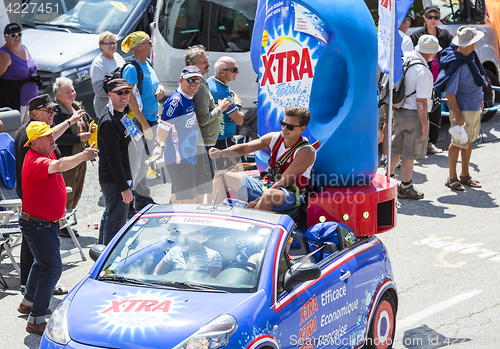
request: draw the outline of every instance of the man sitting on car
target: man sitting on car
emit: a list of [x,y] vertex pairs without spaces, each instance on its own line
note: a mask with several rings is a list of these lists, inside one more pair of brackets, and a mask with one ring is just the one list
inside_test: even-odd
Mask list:
[[[316,155],[315,149],[301,134],[306,129],[311,116],[309,110],[304,107],[297,106],[286,108],[284,119],[280,120],[282,131],[268,133],[262,137],[247,143],[237,144],[223,150],[212,148],[208,152],[212,159],[237,157],[267,148],[271,148],[270,166],[269,170],[273,175],[274,184],[265,190],[260,180],[234,172],[220,172],[215,175],[214,182],[214,196],[216,205],[220,203],[226,198],[226,190],[229,188],[237,193],[240,198],[246,199],[250,203],[245,207],[271,211],[286,211],[292,209],[300,204],[300,194],[307,184]],[[225,188],[219,187],[221,178]]]

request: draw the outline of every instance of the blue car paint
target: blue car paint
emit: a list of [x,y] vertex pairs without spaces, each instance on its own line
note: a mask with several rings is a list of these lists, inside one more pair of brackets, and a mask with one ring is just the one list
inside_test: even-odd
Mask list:
[[[295,224],[288,216],[282,216],[272,233],[269,245],[276,248],[268,248],[263,263],[258,289],[255,293],[214,293],[156,289],[111,283],[94,280],[111,247],[125,230],[121,231],[100,257],[88,275],[66,297],[72,299],[68,319],[68,327],[72,341],[66,346],[60,346],[43,337],[40,348],[81,348],[100,347],[155,348],[172,347],[178,344],[209,322],[221,314],[231,314],[239,321],[237,330],[230,338],[227,347],[256,349],[264,345],[279,348],[306,348],[324,347],[326,343],[330,347],[357,347],[365,339],[376,305],[385,292],[395,292],[395,286],[392,280],[390,267],[384,246],[376,236],[362,239],[352,246],[336,253],[319,263],[323,273],[320,278],[302,283],[278,298],[277,289],[277,275],[280,258],[288,236]],[[152,320],[134,318],[134,313],[143,313],[147,305],[156,300],[155,306],[161,305],[160,299],[171,300],[171,304],[167,316],[155,326]],[[124,301],[127,297],[130,306],[128,326],[113,324],[113,302]],[[350,276],[341,282],[339,278],[347,272],[351,272]],[[344,341],[336,344],[337,338]],[[150,307],[152,314],[156,309]],[[163,311],[162,307],[155,312]]]

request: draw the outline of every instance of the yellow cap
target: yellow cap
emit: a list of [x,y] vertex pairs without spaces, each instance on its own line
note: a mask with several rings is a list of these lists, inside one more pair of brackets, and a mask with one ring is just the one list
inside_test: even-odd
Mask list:
[[44,122],[37,121],[33,121],[28,124],[28,125],[26,129],[26,133],[28,137],[28,141],[24,144],[24,147],[28,147],[32,141],[50,134],[55,130],[49,126]]
[[123,40],[121,44],[121,48],[124,53],[127,53],[133,48],[139,44],[149,39],[149,35],[146,33],[142,31],[138,31],[130,34]]

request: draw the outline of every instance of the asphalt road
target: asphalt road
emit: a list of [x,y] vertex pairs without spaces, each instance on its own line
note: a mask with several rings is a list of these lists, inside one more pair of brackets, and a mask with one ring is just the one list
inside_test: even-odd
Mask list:
[[[498,348],[500,320],[500,298],[498,290],[500,275],[500,211],[498,207],[500,192],[500,141],[475,145],[472,156],[472,175],[484,185],[482,189],[467,189],[464,193],[453,192],[444,185],[447,175],[447,152],[431,156],[416,163],[413,180],[418,188],[425,193],[425,198],[419,201],[401,200],[401,206],[398,210],[397,227],[391,231],[380,235],[389,252],[399,293],[399,302],[396,338],[394,348],[437,348],[449,346],[456,349],[469,348]],[[21,316],[16,309],[22,298],[17,275],[6,256],[1,256],[0,271],[4,276],[10,288],[0,291],[0,349],[38,348],[41,337],[25,332],[26,317]],[[89,248],[97,242],[98,231],[94,229],[94,223],[98,223],[103,210],[102,198],[97,181],[97,165],[89,164],[84,191],[77,213],[79,238],[87,257]],[[78,253],[63,260],[64,270],[59,284],[72,288],[88,271],[92,264],[92,260],[83,261]],[[152,176],[150,182],[152,189],[152,197],[159,203],[168,203],[170,189],[168,184],[163,184],[160,177]],[[481,125],[488,138],[500,137],[500,115]],[[437,147],[447,149],[450,137],[447,132],[448,125],[444,125]],[[54,309],[64,296],[54,296],[50,306]],[[70,239],[62,239],[63,248],[69,249],[73,247]],[[18,256],[20,248],[16,248],[13,253]]]

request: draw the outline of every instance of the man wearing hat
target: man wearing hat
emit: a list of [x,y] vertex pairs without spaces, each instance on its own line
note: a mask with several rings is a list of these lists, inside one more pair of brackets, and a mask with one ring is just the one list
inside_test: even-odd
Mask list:
[[202,75],[199,69],[195,66],[187,66],[182,71],[179,80],[180,84],[178,89],[168,98],[164,105],[158,129],[158,138],[162,147],[164,147],[164,159],[172,181],[172,192],[171,199],[172,203],[194,203],[196,199],[196,177],[195,168],[197,153],[198,131],[198,127],[193,99],[201,84],[202,80]]
[[[413,45],[417,45],[419,38],[423,35],[429,34],[435,36],[443,50],[451,44],[453,36],[450,32],[445,29],[437,27],[440,22],[440,8],[435,5],[429,5],[424,10],[424,17],[425,23],[424,27],[418,30],[411,35]],[[437,108],[430,112],[428,116],[430,121],[429,132],[429,140],[427,150],[427,154],[435,154],[442,153],[442,150],[435,146],[439,137],[439,132],[442,121],[441,108]],[[442,52],[439,52],[429,64],[429,67],[433,75],[433,81],[436,81],[439,71],[439,63]]]
[[[145,139],[135,142],[137,149],[137,166],[133,165],[134,178],[136,183],[134,196],[135,208],[138,211],[148,204],[154,202],[150,196],[150,191],[146,184],[146,177],[149,166],[144,163],[152,155],[156,136],[156,129],[158,122],[158,101],[164,97],[165,91],[163,86],[159,85],[159,81],[155,72],[149,60],[152,48],[152,43],[149,35],[142,31],[138,31],[130,34],[124,39],[121,45],[122,51],[126,53],[132,50],[133,54],[132,60],[138,63],[142,72],[143,78],[137,95],[131,94],[129,102],[130,108],[134,115],[134,121],[139,128],[144,134]],[[139,73],[134,65],[130,64],[124,68],[122,76],[128,83],[131,88],[139,84]]]
[[405,76],[405,92],[408,96],[403,105],[402,109],[394,109],[394,138],[392,144],[391,164],[390,173],[392,177],[400,158],[401,160],[401,183],[397,186],[398,198],[422,199],[425,195],[415,189],[412,180],[414,160],[425,157],[427,147],[428,125],[427,113],[432,106],[432,74],[428,67],[427,62],[431,61],[437,52],[441,50],[437,38],[431,35],[422,35],[419,40],[415,50],[404,54],[404,64],[417,60],[421,64],[412,64],[408,69]]
[[137,127],[124,112],[132,93],[130,87],[125,79],[114,79],[108,82],[108,96],[110,100],[99,121],[98,133],[99,159],[99,181],[105,200],[105,209],[101,220],[99,236],[99,243],[108,244],[127,220],[128,207],[133,198],[132,187],[132,175],[129,157],[129,144],[131,140],[139,131]]
[[[481,113],[484,97],[482,88],[486,83],[483,77],[486,73],[475,50],[478,41],[484,37],[484,33],[471,26],[462,26],[457,29],[457,34],[453,40],[452,45],[442,52],[439,76],[434,85],[436,92],[440,93],[445,91],[450,109],[450,127],[457,125],[463,125],[468,136],[467,142],[461,142],[453,137],[449,146],[448,155],[449,176],[445,185],[453,190],[464,191],[464,185],[480,189],[481,184],[470,176],[469,166],[473,142],[479,137]],[[461,155],[461,173],[458,177],[456,169],[459,155]]]
[[18,311],[24,314],[29,314],[26,330],[41,336],[46,326],[45,316],[48,312],[50,300],[55,286],[62,272],[62,264],[60,252],[60,244],[57,232],[59,228],[59,220],[65,213],[67,195],[65,182],[61,173],[73,168],[82,162],[92,160],[97,157],[99,151],[89,148],[78,154],[57,160],[54,151],[56,147],[53,133],[57,129],[39,121],[32,121],[26,129],[28,141],[23,145],[30,148],[27,152],[22,172],[23,184],[23,192],[22,205],[19,224],[23,237],[27,242],[35,260],[30,271],[24,297],[19,307]]
[[[57,104],[53,102],[48,94],[44,94],[34,98],[29,101],[29,116],[30,120],[19,128],[16,133],[15,140],[16,192],[19,198],[23,199],[22,182],[22,172],[24,160],[29,148],[23,146],[28,141],[28,137],[26,130],[29,124],[34,121],[45,122],[47,125],[52,126],[55,113],[54,108]],[[21,286],[22,291],[26,284],[31,266],[33,263],[33,256],[28,246],[27,242],[23,239],[21,245],[20,264],[21,274],[20,276]],[[55,139],[59,138],[70,126],[70,124],[75,124],[85,115],[85,111],[81,110],[75,113],[68,121],[54,126],[52,135]],[[53,293],[58,295],[67,293],[67,289],[61,286],[57,285]],[[56,153],[59,151],[56,148]]]

